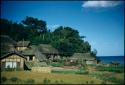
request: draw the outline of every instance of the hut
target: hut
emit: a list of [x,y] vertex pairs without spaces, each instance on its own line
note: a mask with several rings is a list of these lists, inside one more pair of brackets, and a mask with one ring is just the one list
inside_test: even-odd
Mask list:
[[0,42],[1,46],[0,45],[1,52],[1,56],[9,52],[15,51],[16,49],[15,50],[16,41],[13,40],[13,39],[6,35],[0,35],[1,44]]
[[73,56],[70,57],[70,62],[76,61],[80,62],[84,64],[96,64],[96,58],[91,56],[91,54],[89,53],[74,53]]
[[42,54],[46,56],[47,59],[52,59],[50,60],[55,61],[61,58],[60,57],[58,50],[57,50],[49,44],[40,44],[38,47],[38,49]]
[[24,62],[26,61],[26,57],[23,55],[19,53],[15,52],[11,52],[9,53],[8,53],[4,55],[1,57],[0,56],[1,64],[1,70],[3,70],[7,68],[9,68],[22,69],[23,71],[24,67]]
[[24,49],[21,53],[27,58],[27,61],[37,61],[42,62],[47,60],[45,55],[40,52],[37,47],[38,46],[33,45],[31,46],[25,50]]
[[16,47],[17,51],[22,51],[26,49],[30,46],[30,41],[23,41],[25,40],[21,41],[17,42],[17,43]]

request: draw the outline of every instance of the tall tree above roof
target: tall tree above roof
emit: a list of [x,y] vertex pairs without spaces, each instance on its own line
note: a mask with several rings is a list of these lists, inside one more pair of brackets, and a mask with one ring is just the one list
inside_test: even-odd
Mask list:
[[23,21],[22,19],[22,23],[31,28],[35,28],[39,30],[38,31],[42,32],[46,32],[47,31],[46,22],[42,20],[39,20],[36,18],[31,17],[27,16]]

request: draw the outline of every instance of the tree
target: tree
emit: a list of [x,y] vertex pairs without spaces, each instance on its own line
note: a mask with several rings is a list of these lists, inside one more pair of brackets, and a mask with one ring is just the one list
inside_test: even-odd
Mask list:
[[39,20],[39,19],[27,16],[23,21],[22,19],[22,23],[23,23],[25,27],[28,31],[30,33],[29,37],[28,35],[30,41],[35,44],[46,43],[46,41],[48,44],[48,41],[46,39],[46,35],[48,34],[47,31],[46,22],[42,20]]
[[17,40],[27,39],[27,35],[28,35],[27,31],[25,30],[23,25],[21,24],[19,24],[15,22],[9,21],[5,19],[1,19],[1,30],[0,28],[1,35],[8,35],[13,39],[19,41]]
[[22,23],[30,28],[31,28],[35,29],[33,28],[37,29],[37,31],[45,33],[47,31],[46,22],[42,20],[38,20],[37,18],[30,17],[28,16],[24,19],[26,20],[22,20]]
[[5,19],[1,19],[1,27],[0,31],[2,35],[8,35],[13,39],[17,41],[22,40],[22,39],[31,41],[32,44],[50,44],[59,50],[59,52],[64,53],[64,55],[68,55],[67,56],[71,55],[76,52],[79,53],[84,53],[89,52],[94,56],[96,56],[97,52],[96,50],[95,52],[95,50],[91,52],[91,46],[88,41],[85,41],[82,39],[86,37],[84,36],[80,36],[78,31],[70,27],[67,27],[61,26],[54,30],[54,32],[52,32],[49,30],[47,30],[46,23],[45,21],[37,19],[38,18],[28,17],[28,16],[23,20],[22,21],[23,24],[19,23],[14,23],[16,22],[9,21]]
[[59,50],[61,52],[72,54],[75,52],[80,52],[81,53],[86,52],[90,52],[91,48],[91,47],[88,42],[83,42],[85,41],[81,39],[81,36],[79,36],[79,32],[78,31],[73,29],[74,28],[69,27],[65,27],[61,26],[56,29],[55,30],[53,33],[53,37],[54,36],[51,42],[53,46]]
[[91,53],[92,56],[95,57],[96,57],[97,51],[95,48]]

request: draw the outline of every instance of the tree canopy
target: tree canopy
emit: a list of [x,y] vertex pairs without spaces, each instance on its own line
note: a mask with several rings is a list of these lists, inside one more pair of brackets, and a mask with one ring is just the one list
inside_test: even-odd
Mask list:
[[[38,18],[28,17],[28,16],[23,20],[22,21],[22,25],[21,23],[17,23],[10,21],[9,21],[5,19],[1,19],[1,30],[0,28],[1,35],[7,35],[11,37],[13,39],[17,41],[23,40],[22,39],[31,41],[32,44],[50,44],[55,47],[55,48],[59,50],[59,52],[64,53],[67,55],[71,55],[76,52],[78,53],[82,53],[91,52],[91,46],[88,41],[83,41],[85,40],[81,38],[85,38],[87,36],[80,36],[78,31],[70,27],[67,27],[61,26],[57,28],[52,32],[48,31],[47,26],[47,25],[46,21],[37,19]],[[93,55],[96,55],[97,52],[92,52]]]

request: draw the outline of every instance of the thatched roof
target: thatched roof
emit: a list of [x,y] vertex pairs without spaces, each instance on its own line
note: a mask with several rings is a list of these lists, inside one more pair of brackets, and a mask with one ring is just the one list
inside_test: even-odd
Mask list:
[[6,35],[0,35],[1,45],[0,47],[1,51],[2,52],[7,53],[15,50],[16,41],[13,40],[13,39]]
[[38,49],[38,46],[34,45],[33,45],[31,46],[30,46],[33,51],[33,52],[40,62],[41,61],[42,61],[46,60],[46,56],[41,53]]
[[34,50],[30,48],[31,49],[27,49],[23,51],[22,52],[23,55],[35,55]]
[[18,43],[17,41],[17,46],[22,47],[28,47],[30,43],[30,41],[19,41]]
[[30,69],[33,67],[46,67],[47,66],[46,62],[25,62],[25,63],[29,70]]
[[4,59],[3,58],[9,57],[9,56],[14,54],[26,59],[26,57],[20,53],[16,52],[10,52],[0,57],[0,59]]
[[0,35],[1,44],[2,43],[8,43],[14,45],[16,45],[16,41],[15,41],[7,35]]
[[69,58],[72,59],[79,59],[90,60],[94,60],[96,59],[89,54],[91,53],[74,53],[72,57]]
[[34,56],[40,61],[45,61],[46,60],[46,56],[44,55],[39,51],[37,46],[35,45],[31,45],[29,48],[23,51],[22,52],[23,55],[27,56],[28,54],[28,56],[32,55],[36,55]]
[[53,54],[58,54],[59,53],[58,50],[57,50],[49,44],[40,44],[38,48],[40,51],[40,52],[44,53]]

